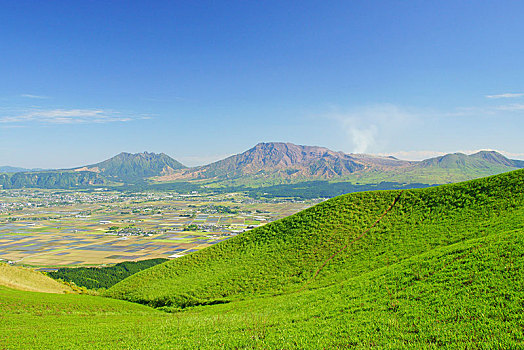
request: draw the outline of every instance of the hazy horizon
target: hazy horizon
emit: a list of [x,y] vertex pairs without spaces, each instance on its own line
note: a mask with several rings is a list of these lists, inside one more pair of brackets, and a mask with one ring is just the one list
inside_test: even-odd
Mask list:
[[[113,154],[105,158],[92,161],[87,161],[80,164],[76,163],[63,166],[50,167],[42,166],[20,166],[8,164],[0,164],[0,166],[7,166],[31,169],[43,169],[47,170],[58,169],[68,169],[75,168],[98,163],[115,156],[120,153],[141,153],[145,152],[156,153],[164,153],[188,167],[195,167],[209,164],[243,152],[248,149],[232,154],[223,155],[195,156],[179,156],[179,157],[159,151],[160,152],[152,152],[147,150],[136,152],[130,152],[124,151]],[[502,154],[510,159],[524,160],[524,158],[520,155],[516,155],[502,151],[489,149],[480,149],[476,150],[460,150],[452,152],[424,151],[416,152],[397,152],[393,154],[381,153],[365,153],[372,156],[380,156],[382,157],[393,156],[401,160],[419,161],[452,153],[461,153],[469,155],[482,151],[494,151]],[[307,145],[310,146],[315,146],[324,147],[320,145]],[[408,159],[405,155],[411,156]]]

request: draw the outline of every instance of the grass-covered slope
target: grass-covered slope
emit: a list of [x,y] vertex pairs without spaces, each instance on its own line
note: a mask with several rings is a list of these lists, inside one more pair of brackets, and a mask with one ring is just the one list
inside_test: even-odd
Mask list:
[[524,170],[463,183],[419,190],[366,192],[337,197],[290,217],[251,231],[210,248],[145,270],[128,278],[109,289],[106,295],[154,306],[182,307],[201,304],[210,304],[261,296],[295,292],[311,288],[319,288],[357,277],[451,244],[524,227]]
[[11,266],[0,262],[0,286],[27,291],[32,291],[50,293],[59,293],[74,292],[71,288],[50,278],[39,272],[28,268]]
[[[186,305],[218,302],[236,295],[250,295],[268,292],[281,292],[294,286],[300,287],[311,277],[320,262],[327,258],[341,245],[345,243],[348,236],[355,236],[359,234],[359,230],[372,224],[382,212],[388,208],[398,194],[397,192],[368,192],[339,197],[282,220],[248,232],[185,258],[180,258],[141,272],[109,289],[108,295],[157,306]],[[351,227],[351,233],[345,231],[345,227]]]
[[162,313],[140,305],[117,300],[79,295],[49,295],[0,289],[0,348],[15,349],[77,349],[152,349],[230,348],[281,349],[334,349],[338,348],[423,349],[445,348],[452,349],[518,349],[524,347],[522,304],[524,297],[524,229],[517,229],[487,235],[481,238],[466,240],[422,254],[322,288],[263,298],[254,298],[227,304],[199,307],[175,314]]
[[81,349],[94,348],[98,349],[119,348],[131,348],[123,345],[122,340],[127,335],[136,334],[136,327],[140,327],[142,321],[162,313],[141,305],[105,298],[75,294],[51,294],[14,290],[0,286],[0,349]]

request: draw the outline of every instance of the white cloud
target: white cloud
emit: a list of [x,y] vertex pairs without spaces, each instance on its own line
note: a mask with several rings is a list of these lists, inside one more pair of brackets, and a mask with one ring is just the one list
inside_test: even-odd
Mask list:
[[524,93],[502,93],[504,94],[487,95],[484,97],[491,99],[510,98],[517,98],[524,97]]
[[47,99],[50,97],[40,95],[28,94],[21,94],[20,97],[35,99]]
[[508,111],[512,112],[519,111],[523,111],[524,109],[524,104],[511,104],[509,105],[505,105],[497,106],[496,109],[502,111]]
[[379,145],[385,146],[389,139],[394,136],[397,131],[416,119],[415,114],[397,106],[390,104],[378,105],[356,108],[344,113],[334,113],[326,116],[329,118],[338,121],[339,125],[346,133],[353,147],[352,153],[365,153]]
[[121,122],[126,122],[138,119],[145,119],[149,118],[145,116],[137,117],[128,115],[124,116],[118,112],[99,109],[53,109],[51,110],[32,110],[5,116],[0,116],[0,123],[9,124],[18,124],[30,122],[37,122],[49,124],[75,124],[98,123]]

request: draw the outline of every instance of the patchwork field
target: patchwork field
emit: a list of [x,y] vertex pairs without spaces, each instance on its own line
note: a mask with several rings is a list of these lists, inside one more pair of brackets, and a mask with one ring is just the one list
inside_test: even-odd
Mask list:
[[86,192],[76,191],[11,190],[0,192],[0,260],[42,268],[112,264],[124,261],[158,258],[176,258],[220,242],[247,230],[290,215],[311,206],[314,202],[299,202],[286,200],[262,202],[253,200],[238,194],[213,196],[199,195],[183,196],[172,193],[153,194],[149,193]]

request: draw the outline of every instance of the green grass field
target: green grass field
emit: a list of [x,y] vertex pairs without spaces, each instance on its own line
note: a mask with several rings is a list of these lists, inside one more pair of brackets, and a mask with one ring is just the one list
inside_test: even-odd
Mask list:
[[37,271],[35,271],[29,268],[9,266],[8,264],[0,263],[0,286],[27,291],[32,291],[48,293],[72,293],[73,291],[71,288],[48,277]]
[[[504,175],[469,182],[420,190],[364,192],[340,196],[277,222],[250,231],[236,238],[193,254],[187,258],[174,260],[137,274],[110,289],[107,295],[154,306],[181,306],[221,302],[268,294],[285,293],[303,289],[305,283],[309,289],[327,285],[384,267],[440,247],[506,230],[524,227],[524,193],[522,170]],[[340,252],[315,276],[320,266],[348,243],[348,248]],[[366,232],[371,226],[392,204],[398,198],[393,207],[376,226]],[[357,240],[364,232],[365,236]]]
[[[360,193],[335,198],[280,221],[258,228],[209,248],[137,273],[109,289],[106,295],[136,302],[81,295],[56,295],[0,289],[0,348],[116,348],[129,349],[180,348],[332,349],[341,348],[431,349],[438,348],[467,349],[518,349],[524,347],[523,325],[524,271],[524,171],[517,171],[488,178],[430,189]],[[160,311],[138,303],[150,305],[171,313]]]

